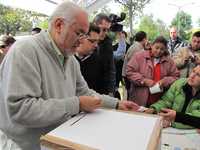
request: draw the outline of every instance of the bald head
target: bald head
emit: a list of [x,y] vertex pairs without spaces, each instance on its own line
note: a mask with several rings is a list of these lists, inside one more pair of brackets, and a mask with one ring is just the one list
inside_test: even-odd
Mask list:
[[77,45],[78,47],[80,36],[87,33],[89,28],[89,26],[88,15],[86,11],[81,8],[77,5],[71,2],[63,2],[57,7],[51,16],[49,22],[49,26],[48,31],[49,31],[52,38],[56,44],[63,54],[74,53],[74,50]]
[[80,13],[87,14],[85,10],[82,9],[82,8],[75,4],[71,2],[66,1],[58,5],[54,11],[53,12],[49,19],[49,28],[51,28],[51,26],[52,22],[53,22],[58,18],[63,18],[67,21],[70,22],[74,21],[75,17]]
[[170,37],[172,40],[176,40],[177,36],[178,36],[177,29],[176,27],[172,27],[170,30]]

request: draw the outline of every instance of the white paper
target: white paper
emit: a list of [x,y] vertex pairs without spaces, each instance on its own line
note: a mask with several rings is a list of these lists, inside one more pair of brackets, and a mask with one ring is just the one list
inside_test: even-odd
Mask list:
[[162,130],[161,143],[161,150],[164,150],[163,146],[167,144],[172,150],[174,150],[176,148],[180,148],[182,150],[188,149],[189,150],[200,150],[200,134],[198,133],[197,133],[196,129],[179,129],[171,128],[167,128]]
[[59,127],[48,134],[57,137],[72,141],[72,142],[85,145],[94,148],[104,150],[131,150],[135,149],[140,150],[146,150],[152,133],[156,122],[159,118],[155,117],[143,116],[132,114],[100,109],[92,113],[88,114],[77,122],[71,126],[71,124],[78,118],[75,117],[63,124]]
[[162,88],[161,90],[159,83],[156,83],[155,85],[149,88],[151,94],[153,94],[157,93],[162,92]]
[[166,128],[162,130],[162,133],[169,134],[183,135],[184,134],[198,134],[196,129],[179,129],[173,128],[169,127],[171,128]]

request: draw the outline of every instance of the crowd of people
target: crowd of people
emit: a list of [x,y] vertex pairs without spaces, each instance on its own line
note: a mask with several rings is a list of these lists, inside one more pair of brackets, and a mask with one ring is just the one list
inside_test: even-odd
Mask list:
[[[169,40],[160,35],[153,41],[149,43],[146,31],[139,31],[135,34],[133,44],[129,45],[127,41],[127,33],[124,31],[117,32],[117,43],[113,45],[112,40],[108,35],[111,25],[111,19],[105,14],[98,14],[90,24],[88,20],[88,15],[85,10],[70,2],[62,2],[54,11],[49,19],[48,29],[45,31],[38,28],[33,29],[29,37],[17,41],[11,36],[5,36],[0,41],[1,58],[0,77],[0,141],[4,150],[11,145],[11,149],[26,150],[40,150],[40,137],[58,126],[80,112],[92,112],[101,107],[131,111],[141,111],[141,106],[146,108],[141,112],[161,115],[165,121],[164,127],[171,127],[188,129],[195,128],[200,128],[200,31],[195,32],[192,36],[191,43],[187,43],[181,40],[175,27],[170,28],[170,36]],[[123,96],[118,91],[120,82],[124,84],[127,91],[127,100],[121,100]]]

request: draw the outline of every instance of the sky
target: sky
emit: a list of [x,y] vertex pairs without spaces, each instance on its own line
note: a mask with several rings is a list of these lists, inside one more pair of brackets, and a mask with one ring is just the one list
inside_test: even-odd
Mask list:
[[[156,19],[160,19],[164,22],[169,26],[170,25],[172,20],[175,16],[176,14],[179,10],[179,8],[185,12],[191,15],[192,17],[193,22],[193,26],[195,27],[197,26],[196,21],[197,23],[198,18],[200,18],[199,12],[200,8],[200,0],[151,0],[145,7],[143,11],[143,14],[149,15],[152,14],[155,20]],[[114,0],[108,4],[108,6],[111,10],[111,12],[118,13],[118,15],[120,11],[119,7],[119,4],[115,4]]]
[[[144,14],[153,14],[155,20],[156,19],[160,19],[168,25],[169,25],[176,14],[178,12],[179,8],[192,16],[192,19],[194,23],[193,25],[196,26],[197,19],[200,18],[199,12],[200,8],[200,0],[151,0],[151,2],[145,6],[144,10]],[[44,0],[0,0],[0,3],[2,3],[6,5],[11,5],[15,7],[19,7],[25,9],[32,10],[49,15],[50,15],[56,5],[52,4],[50,4]],[[108,4],[108,6],[111,10],[112,13],[118,13],[118,15],[120,10],[119,8],[119,4],[114,2],[114,0],[110,0],[112,1]],[[57,2],[59,3],[63,0],[52,0]],[[99,0],[97,1],[101,1],[103,0]]]
[[185,12],[191,15],[194,23],[193,25],[196,26],[196,21],[197,23],[198,18],[200,18],[199,12],[200,8],[200,0],[152,0],[152,2],[146,6],[145,10],[144,8],[144,13],[147,14],[152,13],[155,18],[158,18],[165,22],[168,25],[170,25],[171,22],[174,17],[179,10],[179,8]]

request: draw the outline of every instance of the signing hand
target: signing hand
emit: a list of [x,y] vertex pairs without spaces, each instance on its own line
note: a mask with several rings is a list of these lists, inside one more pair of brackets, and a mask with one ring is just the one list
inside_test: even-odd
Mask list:
[[87,96],[81,96],[79,97],[80,103],[80,110],[82,111],[91,112],[100,107],[101,107],[102,103],[101,104],[101,99],[97,97]]
[[164,117],[164,120],[167,120],[171,122],[175,120],[176,115],[176,111],[175,111],[171,109],[167,109],[165,108],[160,110],[162,111],[159,113],[159,115]]
[[124,101],[120,101],[119,104],[118,109],[128,111],[137,111],[139,109],[139,105],[131,101],[127,101],[123,100]]

